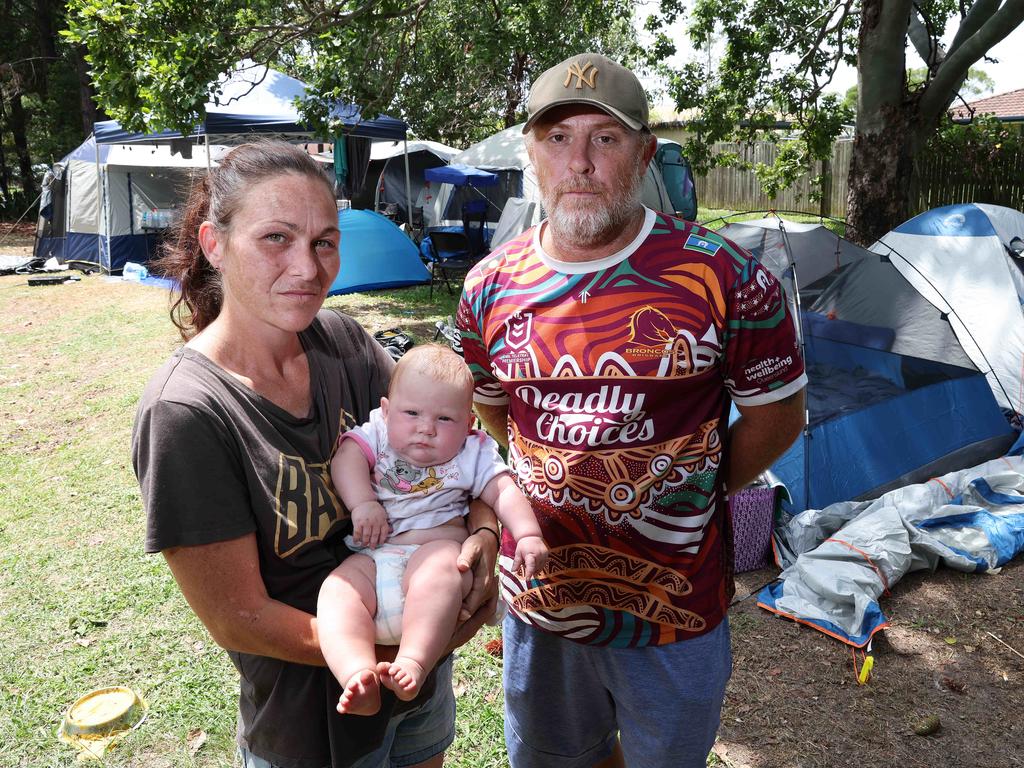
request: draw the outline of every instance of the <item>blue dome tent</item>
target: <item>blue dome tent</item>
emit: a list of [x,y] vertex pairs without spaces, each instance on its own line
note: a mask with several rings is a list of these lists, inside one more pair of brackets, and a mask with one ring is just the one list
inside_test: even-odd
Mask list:
[[336,295],[368,290],[424,284],[430,282],[430,273],[420,259],[417,247],[396,225],[385,217],[368,210],[347,209],[339,212],[339,227],[341,231],[340,250],[341,267],[328,295]]
[[[823,508],[836,502],[874,498],[890,490],[1002,455],[1016,437],[1010,421],[1023,411],[1017,377],[1024,362],[1024,318],[1015,284],[1020,273],[1001,243],[1024,226],[1024,214],[1001,237],[992,226],[977,227],[973,236],[961,219],[971,220],[959,210],[935,209],[903,225],[867,250],[848,242],[822,226],[774,218],[729,223],[718,232],[757,256],[763,265],[782,280],[801,320],[799,330],[808,377],[807,402],[808,425],[801,437],[771,466],[771,474],[787,487],[792,512]],[[936,219],[958,227],[950,242],[937,242],[919,235],[920,230],[934,231]],[[988,343],[1010,363],[994,368],[995,355],[974,354]]]

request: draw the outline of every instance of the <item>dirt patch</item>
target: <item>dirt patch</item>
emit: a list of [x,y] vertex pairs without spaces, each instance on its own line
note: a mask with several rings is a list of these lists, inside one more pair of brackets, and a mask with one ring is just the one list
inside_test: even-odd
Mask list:
[[33,247],[36,226],[34,221],[17,223],[11,222],[0,222],[0,255],[23,256],[31,256]]
[[[734,664],[715,755],[730,768],[842,767],[853,763],[866,766],[950,767],[989,765],[1024,766],[1024,660],[1013,651],[1024,653],[1024,565],[1019,557],[997,574],[966,574],[945,570],[907,575],[881,603],[891,626],[877,635],[873,648],[874,670],[867,685],[857,685],[852,651],[839,642],[806,627],[773,616],[756,606],[756,594],[740,601],[731,610]],[[773,569],[738,575],[737,596],[748,595],[777,574]],[[914,732],[932,724],[937,717],[938,729],[926,736]]]

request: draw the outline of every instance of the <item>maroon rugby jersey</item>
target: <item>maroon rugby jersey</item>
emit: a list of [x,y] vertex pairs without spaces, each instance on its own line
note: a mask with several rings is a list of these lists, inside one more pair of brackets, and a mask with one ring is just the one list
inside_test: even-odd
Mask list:
[[540,248],[538,227],[504,245],[469,273],[458,315],[463,347],[477,383],[477,402],[509,407],[509,463],[516,481],[532,502],[552,554],[545,577],[527,582],[509,571],[514,544],[506,534],[502,549],[501,576],[503,593],[516,617],[577,642],[625,647],[665,644],[713,630],[726,612],[731,586],[721,469],[729,399],[747,406],[774,402],[797,392],[807,383],[792,321],[779,283],[749,254],[710,231],[647,209],[643,230],[629,246],[608,258],[582,263],[556,262]]

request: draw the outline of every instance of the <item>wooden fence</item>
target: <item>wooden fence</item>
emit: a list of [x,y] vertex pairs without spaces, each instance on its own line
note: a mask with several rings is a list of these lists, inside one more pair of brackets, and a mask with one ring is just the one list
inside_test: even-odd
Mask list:
[[981,202],[1001,205],[1019,210],[1024,210],[1024,156],[1020,153],[1012,155],[1004,155],[988,164],[983,174],[975,173],[955,157],[926,157],[915,163],[914,177],[912,181],[910,203],[912,212],[916,213],[940,206],[963,202]]
[[[846,139],[835,142],[831,159],[774,197],[765,195],[753,171],[718,166],[696,180],[700,208],[738,211],[757,210],[788,210],[841,218],[846,216],[848,171],[852,152],[852,140]],[[983,175],[969,172],[956,157],[923,156],[915,162],[910,201],[911,216],[941,205],[970,202],[988,202],[1024,211],[1024,157],[1017,153],[989,166]],[[735,153],[745,162],[771,164],[777,155],[778,146],[769,142],[758,142],[753,144],[717,143],[713,151]],[[813,199],[812,177],[821,174],[826,182],[820,198]]]

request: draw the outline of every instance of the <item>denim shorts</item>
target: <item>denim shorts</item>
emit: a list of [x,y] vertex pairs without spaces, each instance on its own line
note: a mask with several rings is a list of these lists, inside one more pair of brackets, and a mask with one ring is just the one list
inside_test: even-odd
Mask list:
[[[352,764],[351,768],[403,768],[423,762],[445,751],[455,739],[455,700],[452,687],[452,659],[450,655],[444,662],[438,665],[436,673],[436,692],[432,698],[419,707],[398,714],[389,722],[383,743],[376,751],[361,758]],[[241,768],[278,768],[271,763],[240,748]]]
[[582,645],[536,629],[509,615],[503,623],[504,654],[505,734],[511,768],[588,768],[610,755],[618,737],[627,766],[650,768],[704,768],[719,726],[722,703],[732,663],[728,625],[726,619],[712,631],[692,639],[666,645],[637,648],[618,648]]

